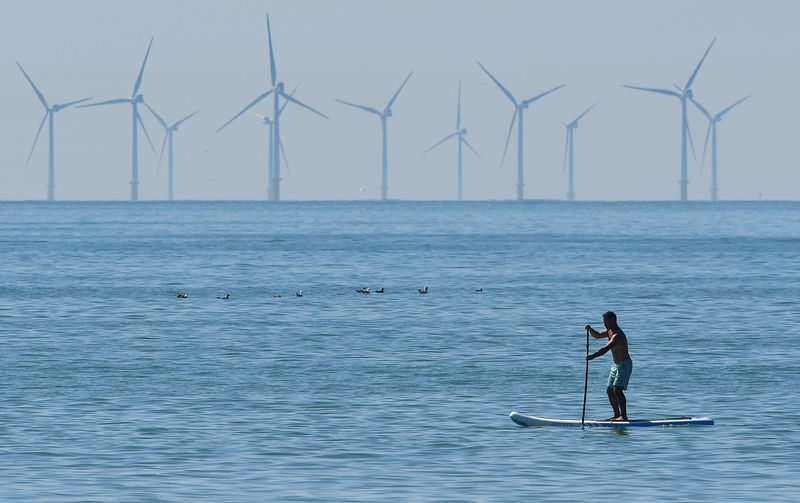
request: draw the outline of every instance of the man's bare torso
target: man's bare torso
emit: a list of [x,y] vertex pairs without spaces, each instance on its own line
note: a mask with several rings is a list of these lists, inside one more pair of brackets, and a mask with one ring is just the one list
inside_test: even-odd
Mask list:
[[631,359],[628,350],[628,342],[625,334],[621,329],[617,329],[614,333],[610,328],[607,332],[609,340],[614,339],[614,343],[611,349],[613,359],[615,364],[618,364],[623,361]]

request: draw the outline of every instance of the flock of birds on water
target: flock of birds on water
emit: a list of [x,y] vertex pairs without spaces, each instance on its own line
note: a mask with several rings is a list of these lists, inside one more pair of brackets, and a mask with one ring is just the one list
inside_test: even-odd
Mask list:
[[[360,287],[354,291],[360,294],[370,294],[372,291],[370,287]],[[190,296],[188,292],[177,292],[175,297],[182,299],[186,299]],[[227,293],[223,296],[216,296],[218,300],[231,300],[231,294]],[[419,294],[427,294],[429,290],[428,286],[424,286],[423,288],[417,290]],[[378,294],[383,294],[386,290],[382,287],[373,291]],[[299,290],[293,294],[297,297],[303,297],[303,290]],[[476,293],[483,293],[483,285],[475,290]],[[281,294],[275,294],[273,298],[281,298]]]

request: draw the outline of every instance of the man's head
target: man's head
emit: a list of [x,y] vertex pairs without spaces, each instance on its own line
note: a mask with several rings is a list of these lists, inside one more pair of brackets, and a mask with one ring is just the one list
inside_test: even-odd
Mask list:
[[603,321],[606,328],[613,328],[617,326],[617,318],[615,313],[611,311],[607,311],[607,312],[603,314]]

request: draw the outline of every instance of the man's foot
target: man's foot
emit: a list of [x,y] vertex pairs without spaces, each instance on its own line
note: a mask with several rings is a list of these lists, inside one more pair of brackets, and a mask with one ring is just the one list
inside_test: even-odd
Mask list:
[[612,421],[616,420],[616,417],[610,417],[604,420],[605,421]]
[[614,417],[607,419],[607,421],[628,421],[628,418],[626,417],[621,416],[618,416]]

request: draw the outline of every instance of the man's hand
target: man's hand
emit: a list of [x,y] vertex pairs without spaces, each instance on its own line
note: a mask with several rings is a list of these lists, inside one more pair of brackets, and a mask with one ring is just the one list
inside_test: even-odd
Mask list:
[[585,358],[587,362],[593,359],[594,359],[595,355],[593,354],[591,355],[586,355]]
[[591,326],[587,324],[585,327],[585,330],[590,331],[592,330],[592,327]]

